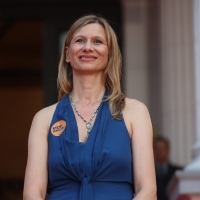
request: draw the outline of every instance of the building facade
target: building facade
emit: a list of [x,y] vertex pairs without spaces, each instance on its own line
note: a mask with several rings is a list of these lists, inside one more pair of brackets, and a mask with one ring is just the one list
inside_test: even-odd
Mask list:
[[[23,177],[26,159],[26,151],[28,132],[33,115],[39,109],[57,101],[56,82],[56,76],[60,50],[60,42],[64,33],[75,19],[85,14],[98,14],[108,19],[116,32],[123,55],[123,76],[122,81],[124,93],[129,97],[137,99],[145,103],[150,111],[155,135],[163,135],[169,139],[171,146],[170,158],[174,163],[189,167],[195,161],[198,169],[199,162],[195,160],[200,156],[200,79],[199,40],[200,36],[199,31],[200,9],[199,0],[83,0],[49,0],[27,1],[1,0],[0,7],[0,90],[4,98],[1,99],[1,113],[5,113],[1,118],[2,134],[2,147],[1,156],[7,157],[7,161],[1,163],[0,177]],[[13,126],[9,125],[9,113],[5,108],[17,111],[11,114],[19,120],[13,121]],[[17,107],[9,100],[13,98],[20,103]],[[10,145],[8,135],[16,142]],[[20,119],[24,121],[24,125],[19,128]],[[16,148],[20,152],[16,156],[13,152]],[[25,108],[24,115],[19,112]],[[7,150],[9,143],[11,151]],[[13,160],[18,164],[12,165]],[[16,162],[21,159],[20,163]]]

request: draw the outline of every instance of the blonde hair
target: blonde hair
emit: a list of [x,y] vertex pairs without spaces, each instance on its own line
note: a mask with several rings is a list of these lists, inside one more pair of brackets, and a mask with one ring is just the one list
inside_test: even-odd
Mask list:
[[64,46],[63,47],[59,64],[58,69],[57,88],[58,86],[58,98],[59,100],[68,93],[72,92],[73,86],[73,73],[72,68],[70,64],[66,62],[66,47],[70,45],[70,43],[73,38],[74,34],[78,31],[84,26],[88,24],[97,23],[101,25],[104,29],[106,36],[109,52],[109,56],[107,65],[104,72],[105,74],[105,86],[108,93],[107,100],[109,101],[109,105],[112,116],[117,119],[121,119],[122,115],[122,111],[125,105],[125,97],[121,90],[120,80],[121,76],[121,72],[122,60],[121,54],[115,33],[111,27],[105,19],[101,17],[94,15],[88,15],[78,19],[71,27],[67,34]]

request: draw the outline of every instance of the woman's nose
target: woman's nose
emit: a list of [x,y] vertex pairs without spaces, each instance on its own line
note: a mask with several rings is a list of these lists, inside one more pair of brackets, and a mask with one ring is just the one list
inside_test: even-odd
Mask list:
[[85,43],[83,47],[83,50],[86,51],[92,51],[93,50],[93,46],[91,42],[89,41],[85,42]]

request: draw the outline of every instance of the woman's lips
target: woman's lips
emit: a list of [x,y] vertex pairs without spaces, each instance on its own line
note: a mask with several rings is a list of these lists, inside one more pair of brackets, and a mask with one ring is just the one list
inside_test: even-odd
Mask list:
[[97,58],[95,56],[91,56],[87,55],[88,56],[84,55],[79,57],[82,61],[83,60],[87,61],[94,60]]

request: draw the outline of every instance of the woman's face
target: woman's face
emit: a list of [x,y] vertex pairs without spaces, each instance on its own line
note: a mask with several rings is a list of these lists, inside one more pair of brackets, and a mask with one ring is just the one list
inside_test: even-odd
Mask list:
[[79,31],[75,33],[74,37],[73,37],[69,47],[66,48],[66,62],[70,62],[71,65],[74,70],[81,72],[93,72],[104,71],[102,70],[106,67],[108,60],[108,48],[107,44],[106,35],[104,29],[100,24],[94,23],[93,24],[89,24],[82,27]]

